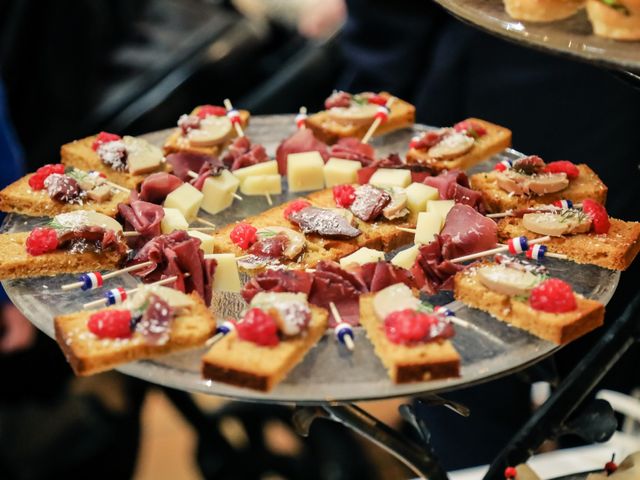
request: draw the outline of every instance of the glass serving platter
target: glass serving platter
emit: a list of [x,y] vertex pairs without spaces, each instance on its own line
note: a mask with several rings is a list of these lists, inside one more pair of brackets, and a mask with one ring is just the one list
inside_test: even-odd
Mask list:
[[584,10],[567,19],[555,22],[543,23],[524,22],[511,18],[506,12],[502,0],[435,0],[458,18],[486,31],[527,46],[533,47],[578,58],[604,66],[640,71],[640,43],[617,41],[597,36],[593,33],[591,25]]
[[[307,404],[319,404],[332,401],[357,401],[440,392],[478,383],[516,371],[536,362],[554,352],[559,347],[499,321],[482,312],[468,308],[452,300],[450,293],[424,298],[438,304],[448,304],[463,321],[456,322],[455,345],[462,357],[461,377],[457,378],[399,385],[392,383],[361,328],[355,328],[355,351],[351,354],[336,342],[332,331],[328,331],[320,342],[290,374],[272,392],[263,393],[202,379],[200,375],[200,359],[204,349],[174,354],[151,360],[138,361],[119,367],[121,372],[155,383],[187,391],[194,391],[242,400]],[[36,327],[53,338],[53,316],[80,310],[83,303],[100,298],[106,290],[120,286],[133,288],[137,280],[127,275],[106,280],[103,289],[84,292],[79,290],[61,291],[61,285],[76,280],[78,275],[60,275],[55,277],[3,281],[3,285],[11,299]],[[606,303],[611,299],[619,280],[619,273],[592,266],[547,258],[546,263],[553,276],[571,281],[577,292]],[[294,115],[254,116],[247,133],[254,142],[262,143],[272,157],[281,140],[295,130]],[[232,207],[213,217],[200,210],[200,215],[221,226],[260,212],[268,208],[265,197],[244,197],[244,201],[235,201]],[[405,154],[411,136],[430,127],[417,125],[412,129],[407,129],[373,140],[379,156],[394,152]],[[246,305],[239,294],[224,293],[215,295],[212,307],[219,318],[238,315]],[[16,215],[7,215],[2,231],[24,231],[47,222],[44,218],[37,219]],[[473,169],[485,170],[501,159],[522,156],[517,151],[508,150]],[[162,144],[169,131],[151,133],[146,136],[152,143]],[[274,205],[296,197],[285,190],[282,195],[273,196]]]

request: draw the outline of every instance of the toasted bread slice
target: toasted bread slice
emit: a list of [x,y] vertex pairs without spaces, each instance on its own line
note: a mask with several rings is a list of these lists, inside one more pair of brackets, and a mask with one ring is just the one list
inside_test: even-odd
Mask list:
[[[231,143],[233,139],[237,137],[237,132],[233,127],[229,137],[226,141],[218,145],[207,147],[200,147],[192,146],[187,138],[184,137],[180,128],[175,128],[165,142],[163,148],[165,155],[180,152],[186,152],[198,154],[214,155],[219,155],[224,148]],[[239,110],[240,118],[240,124],[244,130],[249,126],[250,114],[247,110]],[[197,107],[190,113],[194,116],[201,107]]]
[[624,1],[617,4],[625,8],[617,9],[601,0],[588,0],[586,7],[589,19],[592,24],[594,33],[599,36],[624,41],[629,41],[640,40],[640,4],[636,1],[630,2]]
[[506,11],[514,19],[532,22],[550,22],[560,20],[569,17],[573,15],[584,6],[585,0],[504,0]]
[[576,293],[577,309],[573,311],[562,313],[549,313],[533,309],[526,301],[489,289],[480,282],[477,277],[477,268],[472,267],[457,273],[454,279],[454,297],[469,306],[485,311],[498,319],[529,332],[539,337],[558,344],[566,344],[602,325],[604,318],[604,305],[599,302],[585,298]]
[[459,169],[467,169],[485,160],[511,146],[512,134],[510,130],[495,124],[476,118],[470,118],[466,120],[480,125],[488,132],[483,136],[476,140],[472,148],[466,153],[456,158],[446,160],[430,157],[427,150],[410,149],[407,154],[406,159],[408,164],[418,164],[427,166],[432,173],[436,174],[446,170]]
[[236,331],[229,333],[217,343],[202,357],[202,374],[204,378],[265,392],[269,391],[287,375],[303,358],[306,354],[322,337],[328,325],[328,312],[324,309],[310,305],[312,316],[307,329],[304,334],[281,340],[279,344],[273,347],[261,346],[239,338]]
[[[626,222],[621,220],[610,218],[611,227],[607,234],[586,233],[553,238],[545,243],[549,252],[563,254],[576,263],[597,265],[612,270],[626,270],[635,258],[640,248],[640,222]],[[539,235],[528,230],[523,226],[522,218],[514,217],[507,217],[498,222],[498,238],[503,242],[518,236],[525,236],[529,238],[535,238]]]
[[451,341],[447,340],[430,342],[413,345],[402,345],[391,342],[387,337],[382,326],[382,320],[378,318],[373,307],[373,298],[375,294],[362,294],[359,299],[360,311],[360,321],[374,347],[376,353],[386,368],[391,379],[396,383],[402,383],[415,382],[459,376],[461,360]]
[[52,217],[61,213],[79,210],[92,210],[114,218],[118,212],[117,205],[124,202],[128,199],[129,193],[114,189],[112,197],[108,201],[98,202],[91,200],[86,200],[81,204],[62,202],[52,199],[46,189],[34,190],[30,187],[28,181],[33,174],[29,174],[6,187],[0,193],[0,211],[38,217],[45,216]]
[[109,181],[130,189],[136,188],[146,177],[152,173],[163,172],[170,172],[172,168],[168,163],[164,163],[154,172],[147,174],[131,174],[126,171],[118,171],[113,169],[102,161],[99,155],[93,150],[92,146],[97,136],[94,135],[83,139],[74,141],[66,144],[61,147],[61,163],[86,171],[97,171],[103,173]]
[[0,234],[0,280],[46,276],[53,276],[65,273],[76,273],[117,268],[124,255],[116,250],[109,250],[99,253],[71,253],[65,250],[59,250],[35,256],[27,253],[25,245],[29,232]]
[[[345,124],[334,121],[325,110],[309,116],[306,121],[306,126],[313,131],[316,138],[330,145],[336,143],[340,138],[349,137],[354,137],[361,138],[365,135],[374,119],[371,119],[370,123],[362,125],[350,124]],[[380,125],[375,131],[374,136],[379,136],[399,129],[411,127],[415,122],[415,107],[407,102],[397,98],[390,108],[390,114],[388,120]],[[389,92],[380,92],[379,95],[386,98],[392,97]]]
[[93,311],[83,311],[55,317],[54,321],[56,339],[76,375],[86,376],[111,369],[121,364],[141,359],[151,358],[203,345],[206,341],[215,332],[216,322],[212,312],[207,308],[199,295],[194,292],[189,295],[195,302],[193,306],[181,309],[172,322],[169,342],[162,345],[153,345],[145,343],[143,336],[139,333],[134,333],[130,339],[100,339],[88,330],[87,323]]
[[475,174],[470,177],[471,188],[481,192],[483,197],[483,203],[488,213],[507,211],[511,209],[523,209],[534,205],[551,204],[557,200],[568,199],[577,204],[585,199],[590,198],[601,204],[605,204],[608,189],[593,170],[585,164],[580,164],[576,166],[580,173],[576,179],[571,180],[567,188],[559,192],[542,195],[523,196],[510,194],[498,186],[496,171]]

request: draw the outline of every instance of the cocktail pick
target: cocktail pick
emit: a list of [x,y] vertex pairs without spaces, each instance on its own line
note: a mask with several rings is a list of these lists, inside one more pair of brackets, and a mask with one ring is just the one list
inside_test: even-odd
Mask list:
[[[128,297],[130,295],[138,291],[139,287],[127,290],[119,286],[118,288],[112,289],[105,293],[104,298],[93,301],[83,304],[83,309],[88,309],[100,306],[109,306],[123,303]],[[176,275],[148,284],[149,286],[158,285],[165,285],[174,282],[178,278]],[[189,274],[185,274],[186,277]]]
[[113,277],[144,268],[152,264],[154,262],[147,261],[107,273],[103,275],[99,272],[90,272],[81,274],[79,281],[63,285],[61,290],[69,290],[79,288],[83,290],[90,290],[99,288],[103,285],[103,281]]
[[298,129],[302,130],[306,129],[306,119],[308,118],[307,113],[307,109],[305,106],[301,106],[298,113],[295,118],[295,122]]
[[387,101],[385,105],[379,106],[374,118],[373,122],[366,133],[362,138],[361,142],[365,144],[369,141],[379,126],[386,121],[387,121],[390,113],[390,109],[393,104],[396,100],[396,97],[391,96]]
[[354,340],[354,335],[352,327],[347,323],[343,321],[339,312],[334,302],[330,302],[329,305],[331,312],[338,323],[334,328],[334,333],[337,340],[346,347],[349,351],[353,351],[355,347]]
[[530,245],[541,243],[548,241],[552,237],[546,236],[530,240],[523,236],[510,239],[506,245],[501,246],[491,249],[467,255],[450,260],[453,263],[458,263],[508,251],[513,254],[519,254],[527,251]]

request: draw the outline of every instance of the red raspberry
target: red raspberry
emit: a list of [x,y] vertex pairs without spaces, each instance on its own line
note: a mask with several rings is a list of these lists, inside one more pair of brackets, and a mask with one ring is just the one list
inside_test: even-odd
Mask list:
[[100,338],[130,338],[132,334],[131,323],[131,310],[104,310],[95,313],[90,316],[87,325],[88,329],[94,334]]
[[483,126],[478,123],[471,120],[466,120],[458,123],[453,127],[456,132],[464,133],[476,139],[482,137],[487,134],[487,130]]
[[504,473],[505,479],[509,480],[513,480],[517,478],[517,471],[515,467],[506,467]]
[[26,249],[29,254],[34,255],[39,255],[53,251],[58,247],[58,239],[56,231],[53,229],[45,227],[36,227],[29,235],[26,240]]
[[378,105],[382,106],[386,105],[387,101],[387,98],[377,94],[372,94],[374,95],[369,96],[367,100],[368,102],[369,103]]
[[333,187],[333,194],[336,205],[340,207],[347,208],[355,201],[355,188],[347,183],[342,185],[337,185]]
[[529,299],[529,304],[533,309],[551,313],[561,313],[575,310],[577,307],[575,296],[572,288],[569,284],[559,279],[552,278],[544,281],[532,289]]
[[417,342],[423,340],[429,335],[431,326],[435,324],[439,321],[437,317],[410,309],[407,309],[399,311],[393,312],[386,317],[384,321],[384,326],[387,337],[391,342],[399,344]]
[[544,168],[542,172],[549,173],[566,173],[568,179],[576,179],[579,175],[579,171],[577,167],[574,163],[564,160],[547,163]]
[[239,338],[264,346],[275,346],[279,344],[278,327],[275,319],[264,311],[258,308],[251,308],[245,315],[242,321],[238,322],[236,326]]
[[65,169],[64,165],[60,164],[47,164],[42,167],[38,168],[36,172],[30,177],[28,182],[30,186],[33,190],[42,190],[44,187],[44,182],[48,176],[55,173],[60,174],[65,174]]
[[244,250],[257,241],[257,229],[253,226],[247,223],[241,222],[234,227],[229,236],[233,243],[234,243]]
[[592,230],[597,234],[604,234],[608,233],[610,226],[609,216],[604,206],[591,199],[585,199],[582,203],[583,212],[590,216],[592,220]]
[[302,210],[306,208],[311,206],[311,203],[307,201],[302,199],[298,199],[289,204],[284,210],[283,215],[288,220],[291,214]]
[[203,105],[198,109],[197,116],[202,119],[208,116],[226,116],[226,108],[219,106],[207,105]]
[[122,139],[119,135],[101,131],[97,136],[96,140],[93,142],[92,147],[96,152],[100,145],[110,142],[120,140]]

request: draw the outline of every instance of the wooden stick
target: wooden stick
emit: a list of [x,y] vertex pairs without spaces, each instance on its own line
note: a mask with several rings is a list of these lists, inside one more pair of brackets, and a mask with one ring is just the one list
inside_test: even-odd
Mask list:
[[269,206],[272,206],[273,204],[273,202],[270,193],[267,192],[266,194],[265,192],[265,196],[267,200]]
[[188,231],[214,231],[216,230],[215,226],[213,227],[191,227],[186,230]]
[[[102,298],[94,301],[83,304],[83,309],[87,309],[92,308],[95,306],[99,306],[102,304],[107,306],[107,302],[106,298]],[[149,286],[158,285],[163,285],[174,282],[178,278],[175,275],[149,284]],[[126,290],[127,297],[128,296],[138,291],[140,287],[137,287],[132,289]],[[189,274],[185,274],[186,277]]]
[[110,181],[105,180],[103,179],[106,184],[115,189],[126,192],[130,192],[131,190],[127,188]]
[[[569,257],[567,255],[563,254],[559,254],[547,251],[544,255],[544,256],[552,258],[556,258],[565,260]],[[502,244],[497,244],[500,246],[506,246],[508,245]],[[533,242],[529,241],[530,244]]]
[[[332,314],[338,323],[344,323],[338,310],[334,302],[330,302],[329,305]],[[353,340],[350,335],[345,335],[342,337],[346,347],[349,351],[353,351],[355,347]]]
[[[536,208],[539,207],[542,212],[546,211],[561,210],[561,208],[554,205],[545,205],[535,206],[528,208],[533,211],[530,213],[535,213]],[[514,215],[514,210],[511,209],[504,212],[488,214],[487,213],[486,217],[491,218],[502,218]],[[573,209],[578,209],[582,208],[582,203],[578,203],[573,205]]]
[[[508,246],[504,245],[499,247],[484,251],[460,257],[450,260],[450,262],[454,263],[458,263],[483,257],[492,255],[496,253],[501,253],[508,250]],[[551,237],[546,236],[533,239],[528,241],[529,245],[540,243],[550,240]]]
[[[236,132],[239,137],[243,137],[246,135],[245,134],[242,127],[239,122],[233,122]],[[233,109],[233,107],[229,99],[224,99],[224,105],[228,112]]]
[[[133,265],[102,275],[102,279],[106,280],[116,276],[143,268],[149,266],[154,262],[148,261],[142,263]],[[61,286],[62,290],[69,290],[79,288],[84,285],[84,281],[79,281],[68,284]]]
[[201,217],[196,217],[196,221],[200,222],[213,228],[217,228],[215,224]]
[[416,229],[413,229],[404,227],[396,226],[396,230],[397,228],[398,230],[410,233],[416,233]]
[[[382,122],[382,119],[380,117],[376,117],[366,133],[362,139],[361,143],[366,144],[371,138],[379,126]],[[389,110],[394,102],[395,102],[396,98],[392,96],[387,101],[385,105]]]
[[[198,176],[199,175],[195,172],[191,170],[190,170],[186,173],[192,178],[197,178]],[[235,193],[233,194],[234,198],[235,198],[241,201],[243,200],[243,197]]]

